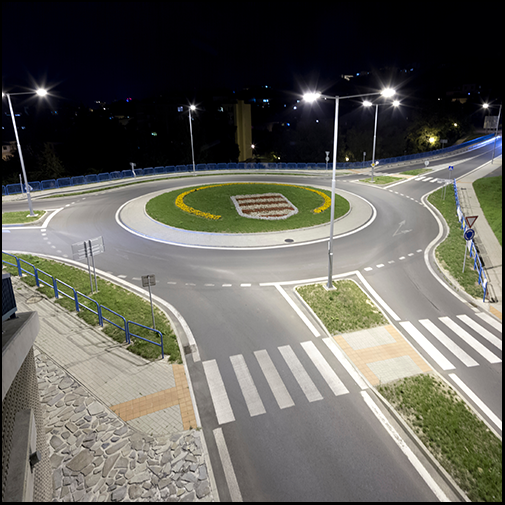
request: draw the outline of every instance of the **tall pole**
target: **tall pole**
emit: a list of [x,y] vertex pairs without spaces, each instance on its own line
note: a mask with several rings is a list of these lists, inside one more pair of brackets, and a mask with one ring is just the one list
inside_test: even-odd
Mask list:
[[17,143],[21,166],[26,188],[26,192],[28,201],[30,216],[34,216],[31,199],[30,188],[27,178],[24,163],[21,147],[18,134],[17,129],[15,118],[11,102],[10,94],[6,94],[12,119],[15,136]]
[[502,107],[502,104],[500,104],[499,112],[497,122],[495,134],[494,144],[493,149],[493,153],[492,157],[491,164],[493,164],[495,154],[496,142],[497,137],[498,133],[499,123]]
[[375,104],[376,109],[375,114],[375,122],[374,133],[373,146],[372,167],[372,176],[371,181],[373,184],[374,180],[374,176],[375,156],[376,143],[377,131],[378,109],[378,104]]
[[191,106],[189,109],[189,121],[190,129],[191,143],[192,159],[193,167],[193,171],[194,175],[196,173],[195,166],[194,156],[193,139],[192,129],[192,125]]
[[328,273],[327,290],[334,289],[332,282],[333,260],[333,245],[334,223],[334,210],[335,196],[336,174],[337,151],[338,129],[339,103],[339,96],[335,96],[335,120],[334,131],[333,154],[332,186],[331,195],[331,214],[330,233],[328,251],[329,258],[328,269]]

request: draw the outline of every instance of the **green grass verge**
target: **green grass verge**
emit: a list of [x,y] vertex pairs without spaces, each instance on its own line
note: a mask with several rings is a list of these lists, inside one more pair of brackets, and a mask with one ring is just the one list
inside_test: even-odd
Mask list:
[[[252,233],[276,231],[308,227],[329,222],[331,209],[329,208],[318,214],[312,211],[324,203],[322,196],[305,189],[278,184],[257,183],[253,184],[239,184],[225,185],[201,190],[188,194],[184,199],[185,204],[200,211],[221,216],[217,221],[190,214],[175,206],[175,201],[178,195],[188,190],[188,188],[182,188],[162,194],[150,200],[146,206],[146,211],[153,219],[168,225],[189,230],[219,233]],[[235,195],[254,194],[264,193],[281,193],[298,208],[298,213],[286,219],[278,220],[260,220],[244,217],[239,215],[230,197]],[[347,200],[336,194],[335,199],[335,218],[341,217],[349,211],[350,206]],[[331,192],[317,189],[326,194],[331,197]]]
[[[439,189],[428,197],[429,202],[435,206],[443,216],[449,227],[449,233],[446,239],[437,248],[435,253],[438,260],[441,264],[468,294],[476,298],[482,299],[483,293],[483,289],[478,283],[478,275],[477,270],[473,270],[474,259],[469,257],[468,249],[466,249],[466,241],[463,236],[463,231],[457,217],[455,196],[452,186],[446,187],[446,197],[444,201],[443,194],[444,188]],[[463,273],[463,265],[465,250],[467,257],[465,267],[465,271]]]
[[395,182],[404,179],[402,178],[390,176],[374,176],[374,182],[371,181],[371,178],[360,180],[360,182],[362,182],[379,185],[383,185]]
[[33,222],[43,217],[47,212],[43,210],[39,211],[34,211],[34,215],[33,217],[29,215],[29,211],[25,211],[13,212],[6,212],[2,213],[2,224],[23,224]]
[[[138,296],[124,289],[97,276],[98,293],[91,294],[88,272],[54,261],[30,255],[19,255],[18,257],[32,264],[37,268],[68,284],[78,291],[95,300],[100,304],[120,314],[128,320],[152,327],[152,319],[150,303]],[[176,337],[165,314],[154,306],[156,329],[162,332],[165,357],[170,354],[170,362],[182,363],[180,352]],[[161,348],[143,340],[132,337],[128,350],[147,359],[152,360],[158,359],[161,355]],[[75,302],[61,295],[58,300],[54,300],[54,290],[42,284],[37,290],[63,307],[71,311],[75,311]],[[116,341],[121,343],[125,343],[125,335],[123,331],[104,321],[104,332]],[[160,339],[157,333],[137,326],[130,326],[131,332],[160,344]],[[87,310],[82,308],[77,315],[92,326],[98,326],[98,316]],[[104,310],[105,317],[124,328],[122,319]],[[31,286],[35,286],[35,277],[23,273],[22,280]],[[4,264],[2,268],[14,276],[18,274],[17,268]],[[80,296],[78,301],[96,311],[96,305]],[[14,264],[15,259],[2,253],[2,259]],[[62,288],[64,292],[74,297],[72,291],[64,286],[59,285],[58,289]],[[52,279],[41,273],[40,279],[52,284]],[[32,268],[22,262],[22,268],[33,273]]]
[[487,177],[479,179],[473,183],[473,187],[477,195],[481,207],[487,221],[499,242],[502,246],[502,176],[497,176],[495,177]]
[[403,417],[424,444],[472,501],[502,502],[502,442],[488,428],[466,405],[449,386],[432,375],[422,374],[377,387],[379,391]]
[[381,312],[353,280],[340,280],[332,282],[336,290],[327,291],[322,284],[315,284],[297,287],[297,291],[304,300],[312,309],[319,318],[331,335],[346,333],[388,324],[388,322]]
[[420,175],[424,173],[430,172],[433,170],[427,168],[423,169],[422,168],[420,169],[416,169],[403,172],[400,173],[406,175],[411,175],[415,176],[416,175]]

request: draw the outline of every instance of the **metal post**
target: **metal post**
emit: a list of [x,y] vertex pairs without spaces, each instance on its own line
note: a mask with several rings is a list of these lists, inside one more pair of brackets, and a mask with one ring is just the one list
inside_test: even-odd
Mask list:
[[498,132],[499,122],[500,117],[502,108],[502,104],[500,104],[499,112],[498,117],[495,134],[493,149],[493,153],[492,157],[491,164],[493,164],[495,154],[496,142]]
[[332,186],[331,195],[331,215],[330,232],[328,252],[328,274],[327,289],[334,289],[332,282],[333,260],[333,244],[334,222],[335,187],[336,181],[337,146],[338,134],[338,126],[339,104],[339,97],[335,96],[335,120],[334,133],[333,156]]
[[374,175],[375,157],[376,141],[377,133],[377,129],[378,109],[378,104],[375,104],[376,109],[375,116],[374,138],[373,145],[372,167],[372,176],[371,181],[373,184],[374,180]]
[[157,329],[155,327],[155,322],[153,306],[152,299],[151,290],[151,286],[150,277],[148,274],[148,283],[150,299],[152,313],[153,329]]
[[92,279],[90,267],[89,256],[87,250],[86,241],[83,242],[84,246],[84,249],[87,260],[89,276],[90,284],[90,290],[92,294],[93,292]]
[[29,208],[30,216],[34,216],[31,199],[30,190],[26,174],[22,152],[18,134],[17,129],[15,118],[11,102],[10,95],[6,94],[13,124],[14,131],[18,149],[22,171],[26,187],[26,191]]
[[193,168],[193,172],[194,176],[196,174],[194,156],[193,138],[192,129],[192,124],[191,107],[189,110],[189,122],[190,128],[191,146],[192,158]]
[[91,240],[89,240],[89,246],[90,254],[92,259],[93,273],[94,271],[95,287],[97,293],[98,291],[97,284],[96,271],[94,261],[94,256],[92,250]]

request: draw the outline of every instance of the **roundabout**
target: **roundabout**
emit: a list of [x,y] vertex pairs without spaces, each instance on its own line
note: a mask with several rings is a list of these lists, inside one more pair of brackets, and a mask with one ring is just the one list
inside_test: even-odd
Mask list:
[[[158,242],[186,247],[216,249],[259,249],[298,246],[327,241],[329,236],[331,200],[324,189],[286,184],[241,182],[181,188],[169,192],[165,190],[149,193],[128,201],[117,210],[115,218],[117,223],[127,231],[141,237]],[[372,224],[377,214],[375,207],[364,198],[339,188],[336,192],[336,206],[334,230],[334,237],[346,236],[357,232]],[[207,198],[201,200],[196,197],[206,193]]]

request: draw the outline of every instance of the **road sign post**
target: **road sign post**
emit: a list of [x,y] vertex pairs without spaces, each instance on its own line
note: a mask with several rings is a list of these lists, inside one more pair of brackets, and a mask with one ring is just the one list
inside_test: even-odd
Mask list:
[[88,270],[90,278],[91,293],[93,293],[93,287],[92,282],[90,264],[89,259],[91,256],[95,282],[95,286],[96,292],[98,292],[96,272],[94,261],[94,256],[101,253],[105,251],[104,247],[103,238],[102,236],[89,240],[72,244],[72,251],[74,260],[80,260],[86,258],[88,265]]
[[326,157],[325,156],[326,166],[326,171],[328,168],[328,164],[330,151],[325,151]]
[[[446,195],[447,183],[444,187],[443,200],[445,200]],[[448,169],[449,171],[453,171],[454,167],[453,166],[449,166]]]
[[464,236],[466,242],[465,243],[465,252],[464,256],[463,269],[462,273],[464,273],[465,269],[466,258],[467,254],[466,251],[468,246],[468,242],[473,239],[474,235],[475,235],[475,231],[471,229],[469,229],[465,231]]
[[144,287],[148,286],[149,287],[149,291],[151,307],[153,325],[153,329],[157,329],[155,327],[155,320],[153,307],[151,289],[151,285],[156,285],[155,275],[153,274],[148,274],[150,275],[143,276],[141,277],[142,281],[142,287]]

